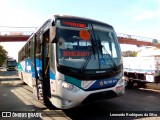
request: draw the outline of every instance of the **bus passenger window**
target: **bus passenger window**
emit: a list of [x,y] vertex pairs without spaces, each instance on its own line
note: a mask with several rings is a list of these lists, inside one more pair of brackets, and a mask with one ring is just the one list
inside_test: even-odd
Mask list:
[[30,51],[31,53],[31,40],[28,44],[28,57],[32,56],[31,55]]
[[36,43],[37,41],[36,50],[36,54],[40,54],[41,52],[41,42],[40,35],[37,35]]

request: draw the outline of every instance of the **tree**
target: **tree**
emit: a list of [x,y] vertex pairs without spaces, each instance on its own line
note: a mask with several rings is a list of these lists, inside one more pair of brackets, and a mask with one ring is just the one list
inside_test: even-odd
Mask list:
[[8,52],[3,48],[4,47],[0,45],[0,66],[2,66],[5,61],[8,57]]
[[126,51],[122,53],[123,57],[136,57],[138,52],[132,51]]

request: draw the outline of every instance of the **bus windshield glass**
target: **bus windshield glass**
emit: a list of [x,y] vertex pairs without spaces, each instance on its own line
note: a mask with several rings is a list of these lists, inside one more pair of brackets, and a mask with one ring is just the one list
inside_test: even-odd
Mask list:
[[7,61],[7,66],[16,66],[17,65],[16,61]]
[[86,70],[96,70],[113,69],[113,68],[121,65],[122,64],[121,60],[121,56],[119,44],[118,44],[116,35],[112,27],[104,26],[101,25],[97,23],[97,24],[86,23],[80,22],[70,22],[66,21],[68,22],[59,22],[57,33],[58,31],[57,40],[58,38],[57,48],[57,56],[58,64],[62,66],[79,69]]

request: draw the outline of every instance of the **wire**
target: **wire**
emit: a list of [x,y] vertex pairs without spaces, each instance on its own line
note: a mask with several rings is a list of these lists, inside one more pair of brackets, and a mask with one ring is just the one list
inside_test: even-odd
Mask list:
[[0,26],[0,27],[13,28],[39,28],[37,27],[21,27],[9,26]]

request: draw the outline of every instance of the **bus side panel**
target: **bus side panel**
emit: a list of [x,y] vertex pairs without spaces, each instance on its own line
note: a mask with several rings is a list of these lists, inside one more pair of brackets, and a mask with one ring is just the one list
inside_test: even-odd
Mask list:
[[57,70],[55,66],[57,66],[56,59],[56,45],[55,44],[51,44],[50,47],[50,53],[49,51],[50,55],[50,87],[51,99],[50,100],[54,106],[57,106],[58,103],[57,103],[59,99],[58,95],[59,97],[59,92],[57,86],[58,88],[58,80],[56,79],[58,75],[55,74],[59,72],[56,72]]
[[50,71],[50,86],[51,96],[52,96],[50,100],[54,106],[57,106],[57,100],[59,95],[57,89],[57,80],[56,80],[54,72],[51,70]]
[[51,94],[55,94],[56,90],[55,79],[55,75],[51,69],[50,71],[50,86]]
[[22,75],[23,67],[21,62],[18,62],[18,75],[21,80],[23,80]]
[[23,74],[25,70],[25,61],[22,61],[18,63],[18,72],[20,79],[24,82],[25,82],[24,79]]
[[32,63],[31,64],[31,59],[29,58],[27,59],[26,59],[18,64],[18,67],[19,75],[22,80],[23,81],[32,88],[33,87],[33,83],[32,76],[34,76],[34,73],[36,73],[31,71],[34,70],[34,67]]
[[41,62],[40,58],[37,57],[36,60],[36,70],[39,80],[42,80],[42,60]]

